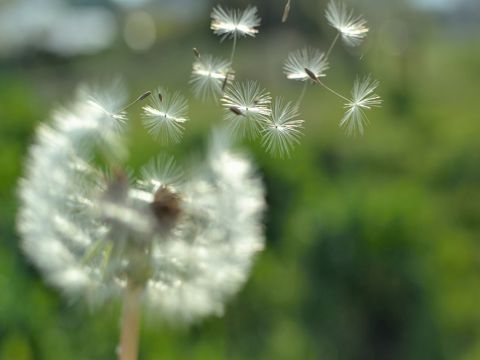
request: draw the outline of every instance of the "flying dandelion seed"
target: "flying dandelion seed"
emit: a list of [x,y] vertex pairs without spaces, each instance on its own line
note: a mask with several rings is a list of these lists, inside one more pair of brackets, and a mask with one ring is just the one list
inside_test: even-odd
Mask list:
[[287,0],[286,4],[285,5],[282,17],[282,23],[285,23],[288,19],[290,13],[291,7],[291,0]]
[[196,58],[199,59],[201,58],[201,55],[198,49],[194,47],[193,46],[192,50]]
[[335,0],[331,0],[328,5],[325,14],[327,20],[332,27],[336,28],[346,44],[350,46],[358,46],[363,40],[366,37],[369,30],[366,20],[361,16],[354,16],[353,10],[349,11],[344,3],[339,3]]
[[187,115],[188,111],[188,101],[179,92],[171,93],[158,88],[153,95],[150,105],[143,107],[144,112],[143,117],[144,125],[153,136],[165,143],[171,142],[178,143],[181,139],[184,128],[184,123],[188,121]]
[[225,88],[234,78],[234,74],[231,68],[231,64],[229,61],[222,59],[213,57],[209,55],[205,55],[197,58],[193,65],[192,75],[190,83],[192,84],[194,93],[197,97],[204,99],[210,98],[217,99],[222,93]]
[[380,97],[374,93],[379,84],[377,80],[372,80],[370,76],[366,76],[363,80],[357,79],[352,90],[352,100],[344,105],[347,110],[344,116],[340,122],[340,126],[345,128],[348,135],[354,135],[358,133],[363,136],[365,126],[368,124],[368,119],[365,113],[365,110],[369,110],[375,107],[381,107],[382,101]]
[[261,20],[257,13],[257,8],[249,6],[245,9],[243,11],[238,9],[225,9],[219,5],[213,9],[211,16],[212,20],[211,24],[211,28],[215,34],[221,36],[223,40],[227,38],[233,38],[249,36],[254,37],[258,32],[257,26],[258,28],[260,26]]
[[254,81],[246,81],[244,82],[235,82],[227,88],[221,101],[225,109],[225,118],[228,122],[233,134],[237,135],[239,138],[248,137],[253,138],[259,134],[261,129],[267,118],[271,113],[270,105],[271,101],[271,96],[266,90],[262,89],[258,83]]
[[117,78],[105,86],[95,86],[93,87],[85,85],[78,86],[78,94],[87,100],[90,105],[97,108],[99,111],[104,113],[104,115],[112,117],[116,120],[111,124],[117,125],[117,130],[121,130],[126,124],[126,114],[123,108],[125,104],[127,97],[126,87],[121,79]]
[[254,255],[263,248],[264,242],[260,217],[265,207],[263,187],[248,159],[231,151],[228,137],[223,133],[215,133],[211,140],[206,160],[195,164],[194,168],[182,172],[172,159],[162,154],[143,169],[139,180],[131,179],[117,161],[108,176],[93,159],[98,151],[117,151],[110,141],[98,149],[97,145],[105,137],[117,138],[123,135],[117,131],[117,118],[109,116],[80,96],[70,109],[57,113],[52,125],[42,125],[37,132],[35,143],[30,150],[25,176],[21,181],[19,192],[21,203],[18,224],[24,251],[49,282],[71,296],[83,296],[91,300],[102,301],[132,289],[140,289],[142,299],[154,314],[176,323],[189,323],[211,314],[221,314],[225,303],[245,281]]
[[308,48],[304,48],[290,53],[284,66],[284,72],[288,79],[303,81],[311,80],[311,75],[308,74],[305,69],[307,69],[314,74],[316,78],[325,77],[326,75],[325,71],[330,67],[324,53],[316,49]]
[[277,155],[280,157],[289,157],[292,149],[294,145],[298,144],[303,133],[302,133],[304,121],[299,119],[299,115],[298,108],[290,102],[287,102],[281,98],[276,98],[273,104],[271,116],[262,132],[263,138],[262,143],[266,150],[273,155]]

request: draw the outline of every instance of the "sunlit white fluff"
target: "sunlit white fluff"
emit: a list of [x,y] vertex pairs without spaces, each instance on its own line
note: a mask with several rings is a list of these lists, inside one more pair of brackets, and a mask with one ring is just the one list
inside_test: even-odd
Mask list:
[[352,97],[351,101],[345,104],[346,112],[340,123],[341,127],[345,128],[348,135],[354,135],[358,133],[363,136],[365,126],[368,124],[368,119],[365,113],[365,110],[369,110],[375,107],[380,107],[382,103],[381,97],[374,93],[379,84],[377,80],[372,80],[370,76],[368,76],[361,80],[357,78],[351,93]]
[[261,20],[257,13],[257,8],[249,6],[245,10],[233,9],[224,9],[221,5],[217,5],[212,11],[211,16],[212,20],[211,24],[211,28],[215,34],[221,36],[223,41],[226,38],[230,38],[248,36],[254,37],[258,32],[257,26],[260,26]]
[[366,20],[361,16],[355,16],[352,9],[349,11],[344,3],[340,3],[335,0],[331,0],[327,7],[325,15],[330,25],[339,31],[345,43],[350,46],[356,46],[360,44],[366,36],[369,30]]
[[[18,228],[23,237],[22,246],[28,256],[43,272],[47,281],[59,287],[68,294],[77,294],[94,288],[100,296],[106,291],[99,266],[93,266],[82,263],[88,251],[95,244],[105,242],[108,231],[99,219],[91,215],[91,211],[96,205],[95,194],[102,192],[107,187],[102,172],[91,165],[90,160],[97,148],[105,157],[118,159],[118,152],[122,147],[118,132],[118,118],[107,113],[104,107],[79,94],[77,101],[71,107],[54,113],[52,125],[42,124],[37,131],[35,143],[30,149],[25,177],[20,181],[19,191],[21,207],[18,217]],[[105,108],[112,108],[106,103]]]
[[171,142],[175,143],[180,142],[184,128],[184,123],[188,121],[188,100],[178,92],[171,93],[163,89],[157,89],[151,97],[150,105],[144,106],[143,121],[144,125],[153,136],[165,143]]
[[234,75],[231,69],[231,63],[228,61],[220,58],[216,58],[210,55],[203,55],[195,61],[193,65],[192,76],[190,82],[192,84],[195,95],[203,99],[209,98],[218,99],[218,98],[229,83],[234,79]]
[[288,79],[303,81],[311,80],[311,78],[304,69],[310,70],[317,78],[326,76],[325,72],[330,67],[324,53],[316,49],[309,48],[305,48],[290,53],[284,66],[284,71]]
[[161,186],[169,186],[178,187],[183,181],[185,175],[182,170],[177,164],[174,158],[165,154],[161,154],[153,159],[141,169],[141,179],[138,183],[141,187],[146,189],[153,188],[157,188]]
[[230,128],[234,134],[241,138],[247,136],[252,138],[259,134],[261,129],[267,118],[271,113],[270,105],[271,103],[271,96],[266,90],[262,89],[258,82],[252,81],[245,81],[243,82],[235,82],[227,88],[221,101],[225,109],[225,118],[229,123]]
[[[113,164],[108,153],[116,152],[123,134],[118,132],[117,119],[93,105],[84,97],[79,97],[70,108],[56,113],[52,124],[39,126],[34,145],[30,148],[25,175],[19,184],[20,207],[18,223],[23,249],[49,282],[71,296],[83,296],[94,302],[100,302],[121,294],[129,282],[144,285],[143,299],[154,315],[165,318],[175,323],[192,322],[210,314],[221,314],[225,302],[236,293],[247,277],[254,255],[263,248],[264,241],[261,220],[264,204],[264,192],[262,184],[247,158],[230,150],[230,144],[225,134],[216,134],[210,144],[205,160],[196,161],[193,168],[186,167],[183,175],[173,160],[162,154],[144,168],[137,180],[129,178],[117,158]],[[165,219],[152,209],[160,191],[170,196],[170,204],[166,201]],[[102,169],[107,166],[112,169],[107,175]]]
[[264,242],[260,218],[264,205],[264,190],[249,161],[243,155],[232,153],[229,149],[229,143],[224,135],[217,134],[210,146],[206,162],[202,167],[196,169],[179,189],[182,198],[184,215],[175,230],[166,241],[157,241],[152,254],[153,276],[147,283],[146,294],[150,305],[160,311],[173,321],[189,321],[213,313],[222,315],[224,302],[237,291],[245,281],[254,255],[263,248]]
[[272,107],[272,113],[267,122],[265,127],[262,131],[263,138],[262,143],[266,150],[272,154],[281,157],[289,156],[294,145],[298,143],[302,133],[304,121],[299,118],[298,108],[290,102],[287,102],[281,98],[276,98]]

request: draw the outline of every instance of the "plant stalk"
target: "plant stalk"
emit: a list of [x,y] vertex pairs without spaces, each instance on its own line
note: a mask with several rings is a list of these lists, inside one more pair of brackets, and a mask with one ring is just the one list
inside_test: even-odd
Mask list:
[[326,85],[319,79],[317,79],[318,84],[319,84],[326,89],[335,95],[344,100],[348,102],[352,101],[351,100],[340,94],[336,91],[332,89]]
[[341,33],[337,33],[328,50],[326,54],[325,58],[328,59],[335,45],[339,38],[340,34]]
[[233,67],[233,63],[236,52],[237,42],[237,35],[238,34],[234,33],[233,42],[232,50],[230,58],[230,66]]
[[304,85],[303,86],[302,90],[296,103],[296,107],[299,108],[304,98],[307,91],[308,85],[308,81],[305,81]]
[[137,360],[138,354],[139,335],[140,325],[140,315],[141,311],[140,302],[142,288],[129,283],[125,291],[123,308],[121,332],[120,346],[118,360]]

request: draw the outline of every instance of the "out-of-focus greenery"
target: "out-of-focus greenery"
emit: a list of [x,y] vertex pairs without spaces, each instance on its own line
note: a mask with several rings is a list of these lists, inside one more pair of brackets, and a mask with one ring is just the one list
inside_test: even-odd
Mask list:
[[[306,135],[289,160],[272,159],[257,145],[247,144],[267,185],[269,210],[266,216],[267,249],[258,258],[248,284],[228,306],[223,318],[212,318],[190,329],[174,329],[144,317],[140,359],[480,359],[480,117],[479,113],[480,37],[474,34],[448,33],[441,23],[422,15],[404,12],[385,20],[378,13],[363,54],[351,54],[341,45],[334,50],[328,82],[346,94],[357,73],[373,73],[380,81],[384,107],[369,113],[371,123],[364,137],[347,138],[337,125],[343,110],[339,100],[319,88],[309,88],[302,110],[306,123]],[[119,304],[110,304],[94,313],[80,303],[69,303],[56,290],[48,287],[21,253],[15,227],[16,202],[15,187],[22,170],[22,164],[36,126],[47,118],[52,108],[68,101],[77,83],[123,75],[134,95],[161,84],[190,93],[188,86],[192,45],[229,54],[229,43],[220,44],[208,33],[207,20],[197,27],[168,36],[147,53],[133,54],[120,45],[102,54],[71,59],[62,59],[38,53],[0,63],[0,360],[53,359],[114,359],[119,325]],[[283,28],[274,17],[266,19],[271,25],[255,40],[240,41],[236,65],[239,77],[258,79],[276,95],[296,99],[302,85],[285,81],[280,70],[287,52],[308,43],[325,48],[333,32],[310,19],[306,23],[294,15]],[[184,143],[167,150],[182,157],[197,152],[211,126],[221,121],[218,106],[193,101]],[[137,166],[164,148],[147,139],[140,126],[134,128],[132,166]],[[311,38],[301,38],[297,26]],[[390,31],[393,25],[401,34]]]

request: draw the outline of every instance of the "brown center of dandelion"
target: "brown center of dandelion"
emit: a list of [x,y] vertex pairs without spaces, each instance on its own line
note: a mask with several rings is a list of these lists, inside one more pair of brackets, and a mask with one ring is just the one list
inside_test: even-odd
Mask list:
[[152,210],[160,231],[166,232],[172,229],[179,217],[181,213],[181,201],[180,196],[169,189],[168,187],[162,186],[156,191],[154,195],[154,199],[151,205]]

